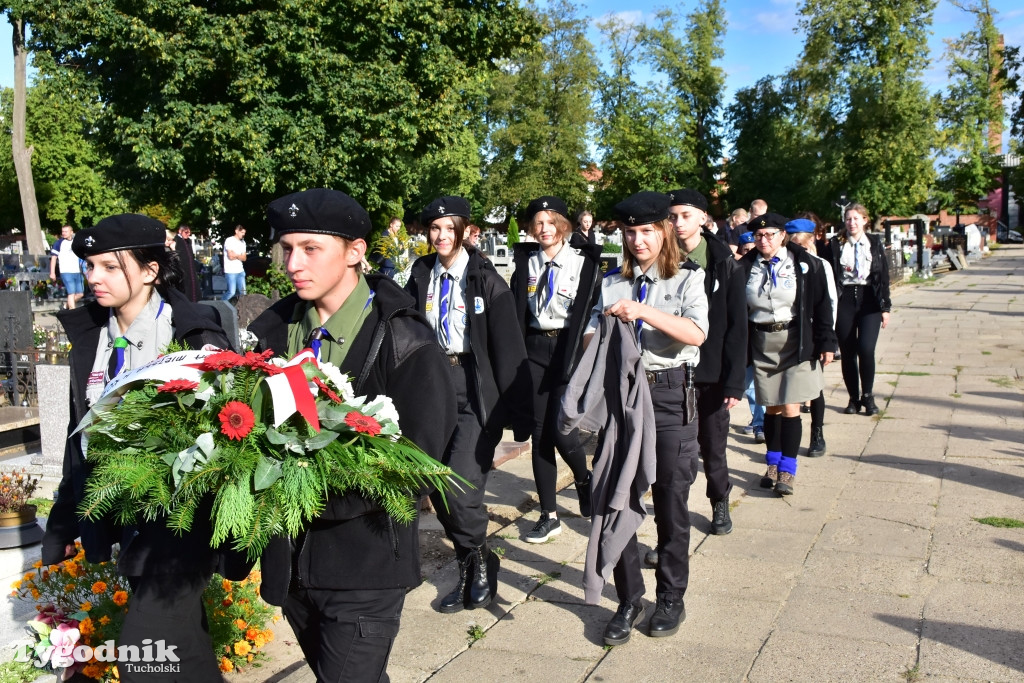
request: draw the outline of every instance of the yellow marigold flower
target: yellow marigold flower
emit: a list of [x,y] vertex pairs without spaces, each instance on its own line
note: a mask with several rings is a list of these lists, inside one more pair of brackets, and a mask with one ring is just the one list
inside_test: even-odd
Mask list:
[[101,665],[97,663],[90,663],[83,667],[82,672],[86,677],[96,680],[99,680],[103,674],[103,669]]
[[128,599],[128,592],[121,590],[114,592],[112,600],[118,606],[123,606],[127,603]]
[[80,606],[82,611],[88,612],[91,611],[92,607],[92,603],[90,601],[86,601],[80,604]]
[[66,593],[68,593],[72,592],[75,588],[75,584],[71,583],[70,583],[66,585],[64,589]]
[[222,586],[223,590],[227,592],[231,592],[232,588],[232,583],[228,580],[223,578],[222,582]]
[[259,631],[254,628],[250,628],[246,630],[245,636],[247,640],[252,641],[259,635]]
[[262,634],[257,634],[252,640],[255,648],[258,649],[262,648],[266,645],[267,641]]
[[108,625],[111,621],[110,617],[106,615],[104,615],[99,619],[99,623],[103,626],[104,626]]
[[27,582],[31,582],[33,580],[34,576],[34,572],[28,572],[23,576],[23,580]]
[[42,564],[41,560],[36,560],[38,561],[34,562],[32,566],[37,569],[41,568]]
[[95,633],[95,626],[91,618],[86,618],[79,623],[79,630],[82,635],[87,636]]
[[244,640],[240,640],[235,643],[233,648],[236,655],[243,656],[247,655],[251,650],[251,646],[248,642]]
[[60,568],[59,565],[53,564],[55,565],[49,565],[48,570],[52,573],[58,572]]
[[116,664],[115,664],[111,667],[111,671],[114,678],[119,680],[119,672],[118,668]]
[[270,642],[274,640],[274,633],[271,629],[267,629],[262,632],[262,634],[266,642]]
[[272,623],[277,623],[281,618],[281,616],[276,614],[271,618]]
[[250,663],[253,661],[254,657],[254,655],[252,654],[248,654],[246,658],[247,662]]
[[234,666],[230,660],[226,657],[222,657],[220,664],[220,670],[224,672],[229,672],[233,670]]
[[237,619],[234,623],[237,628],[244,631],[247,627],[247,623],[243,620],[241,619]]
[[94,594],[100,594],[104,593],[107,589],[107,584],[102,581],[98,581],[93,584],[91,589]]
[[41,594],[40,595],[40,591],[37,588],[33,587],[31,589],[31,594],[34,600],[35,599],[39,599]]
[[22,580],[18,580],[13,583],[11,587],[16,591],[21,589],[22,584]]

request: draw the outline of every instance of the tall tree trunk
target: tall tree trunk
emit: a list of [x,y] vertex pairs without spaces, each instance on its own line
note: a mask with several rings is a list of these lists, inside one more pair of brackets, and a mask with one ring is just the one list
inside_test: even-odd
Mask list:
[[46,246],[42,234],[31,166],[32,147],[26,147],[26,76],[27,56],[24,40],[24,23],[22,19],[11,16],[15,79],[12,130],[12,140],[13,160],[16,171],[25,225],[26,240],[29,254],[37,256],[45,256]]

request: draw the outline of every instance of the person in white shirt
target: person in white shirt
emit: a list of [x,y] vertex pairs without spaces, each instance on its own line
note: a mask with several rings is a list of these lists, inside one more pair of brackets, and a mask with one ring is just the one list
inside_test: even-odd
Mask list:
[[72,250],[72,244],[74,236],[73,228],[69,225],[62,226],[61,239],[56,242],[51,249],[50,270],[50,281],[56,281],[58,264],[60,271],[60,276],[67,294],[66,309],[74,309],[84,293],[84,281],[79,258]]
[[241,225],[235,225],[234,234],[225,239],[223,251],[223,271],[227,284],[227,288],[221,300],[227,301],[246,294],[244,262],[247,260],[245,239],[246,229]]

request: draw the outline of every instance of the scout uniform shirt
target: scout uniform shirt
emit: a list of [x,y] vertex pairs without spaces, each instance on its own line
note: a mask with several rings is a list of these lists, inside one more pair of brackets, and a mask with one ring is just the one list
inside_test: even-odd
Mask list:
[[864,232],[857,241],[848,239],[841,247],[839,263],[842,269],[842,285],[866,285],[871,269],[872,258],[871,253],[871,244]]
[[580,251],[570,246],[563,240],[561,248],[554,258],[549,260],[541,248],[529,258],[527,287],[528,309],[532,314],[529,323],[531,328],[547,331],[563,329],[567,326],[572,306],[578,290],[581,271],[585,260]]
[[[436,332],[438,341],[445,353],[449,355],[469,353],[468,318],[466,307],[466,289],[467,285],[466,272],[469,261],[469,253],[462,248],[449,270],[444,268],[439,257],[431,271],[424,312],[428,322]],[[444,278],[449,278],[448,301],[444,303],[442,295],[445,291]],[[443,325],[442,312],[447,314],[447,326]]]
[[[338,367],[342,364],[352,343],[372,309],[374,294],[365,278],[360,275],[357,285],[339,309],[326,322],[322,324],[313,302],[309,301],[296,305],[292,319],[288,326],[288,354],[293,355],[305,348],[311,348],[320,362],[328,362]],[[320,329],[319,340],[312,340],[313,332]]]
[[[619,268],[608,272],[602,283],[601,295],[594,309],[585,334],[597,333],[600,315],[604,315],[604,310],[621,299],[639,300],[642,285],[646,279],[647,290],[644,303],[671,315],[689,318],[707,335],[708,328],[708,303],[704,288],[704,272],[694,265],[681,267],[674,277],[662,279],[656,262],[644,273],[635,272],[632,280],[626,279]],[[641,358],[645,371],[657,371],[676,368],[688,363],[696,365],[699,361],[699,346],[685,344],[670,337],[647,323],[640,325],[639,319],[636,323],[640,330]]]
[[754,262],[748,279],[746,295],[750,321],[756,324],[783,323],[793,320],[795,313],[797,279],[795,272],[796,265],[789,250],[783,246],[772,260],[766,260],[760,255]]

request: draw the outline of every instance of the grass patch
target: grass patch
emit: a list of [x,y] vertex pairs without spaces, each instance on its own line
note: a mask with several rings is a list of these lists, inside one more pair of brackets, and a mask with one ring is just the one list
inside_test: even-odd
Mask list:
[[934,277],[930,278],[924,277],[914,272],[905,282],[909,284],[921,285],[919,284],[929,285],[934,284]]
[[990,351],[981,351],[981,354],[984,355],[992,355],[992,352]]
[[901,371],[898,375],[905,376],[919,377],[924,376],[931,376],[931,373],[927,372],[913,371]]
[[914,683],[920,680],[921,676],[920,668],[920,664],[915,664],[913,667],[907,666],[902,674],[901,674],[905,681],[909,683]]
[[505,533],[501,534],[498,534],[498,537],[507,540],[514,540],[517,538],[516,534],[512,533]]
[[476,624],[472,624],[467,631],[469,643],[473,643],[482,639],[486,636],[484,629],[480,626]]
[[26,503],[37,506],[37,516],[44,517],[49,517],[49,514],[53,506],[54,502],[52,498],[30,498]]
[[907,599],[911,597],[910,594],[900,593],[902,594],[898,594],[898,597],[902,598]]
[[896,387],[898,383],[897,381],[887,381],[887,384],[893,387]]
[[997,517],[986,517],[982,518],[973,518],[976,522],[998,528],[1024,528],[1024,521],[1013,518]]
[[501,546],[494,546],[490,548],[494,554],[501,558],[505,556],[506,552],[505,548]]
[[552,571],[552,572],[535,576],[535,577],[538,582],[538,586],[542,586],[553,580],[557,579],[561,576],[561,572],[557,571]]
[[1011,388],[1014,384],[1013,380],[1007,377],[999,377],[997,378],[987,378],[989,382],[997,385],[1003,388]]
[[963,396],[959,393],[955,392],[953,393],[951,393],[950,396],[957,399],[961,398]]
[[974,287],[977,286],[977,283],[970,283],[966,286],[970,287]]

